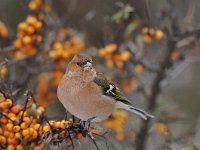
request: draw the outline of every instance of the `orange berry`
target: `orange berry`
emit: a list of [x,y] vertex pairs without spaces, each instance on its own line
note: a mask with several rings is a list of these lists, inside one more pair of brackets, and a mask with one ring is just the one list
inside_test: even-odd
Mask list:
[[156,130],[158,134],[164,135],[162,134],[168,134],[169,133],[169,129],[168,126],[162,123],[159,123],[157,126]]
[[9,144],[14,144],[15,146],[18,142],[18,139],[12,138],[8,138],[7,140]]
[[[53,127],[55,127],[56,122],[54,121],[49,121],[49,124]],[[47,123],[47,125],[48,125],[48,124]]]
[[26,30],[26,29],[28,25],[27,23],[23,22],[22,22],[18,24],[18,29],[23,31]]
[[128,61],[130,59],[131,55],[129,51],[123,51],[120,55],[122,61]]
[[0,67],[0,77],[5,77],[8,72],[8,69],[4,66],[2,67]]
[[20,144],[16,146],[16,150],[24,150],[24,148],[22,144]]
[[170,59],[173,61],[177,60],[180,56],[180,54],[179,53],[174,51],[174,53],[173,51],[170,55]]
[[25,136],[29,135],[30,131],[29,133],[29,129],[25,129],[22,131],[22,135]]
[[33,127],[34,129],[38,131],[40,127],[40,124],[35,124]]
[[105,47],[105,48],[108,53],[111,53],[117,50],[117,45],[113,43],[109,44]]
[[8,131],[12,131],[14,126],[12,123],[8,123],[6,126],[6,127]]
[[8,36],[8,32],[6,26],[3,22],[0,21],[0,37],[6,38]]
[[2,127],[1,129],[0,127],[0,135],[2,135],[3,131]]
[[18,133],[15,133],[14,138],[18,139],[22,136],[21,135],[18,131]]
[[27,135],[23,137],[23,140],[26,141],[31,140],[31,136],[29,135]]
[[144,72],[144,68],[143,65],[139,64],[137,64],[134,69],[137,74],[142,74]]
[[143,39],[145,43],[149,44],[152,43],[152,37],[148,35],[144,35]]
[[17,125],[13,127],[13,131],[15,132],[19,132],[20,131],[20,127],[21,126]]
[[45,108],[44,110],[44,107],[40,106],[37,110],[37,114],[40,115],[44,112]]
[[83,137],[82,133],[77,133],[77,137],[78,139],[82,139]]
[[61,127],[61,123],[62,122],[58,121],[56,122],[55,123],[55,128],[60,128]]
[[49,53],[49,57],[52,59],[56,59],[57,57],[57,55],[55,51],[50,51]]
[[25,118],[27,116],[27,112],[20,111],[19,116],[22,116],[22,113]]
[[23,38],[26,34],[25,35],[25,31],[18,31],[17,34],[17,39],[15,39],[20,41],[22,37]]
[[155,38],[158,40],[161,40],[164,36],[164,34],[162,30],[156,30],[155,34]]
[[44,133],[45,132],[49,132],[51,129],[49,125],[45,125],[43,128]]
[[1,103],[0,104],[0,108],[3,110],[7,109],[7,107],[5,103],[3,102]]
[[6,130],[5,132],[4,130],[4,135],[7,139],[10,135],[10,132]]
[[41,29],[42,27],[42,23],[38,21],[34,24],[33,25],[37,31]]
[[64,59],[68,59],[70,57],[70,53],[69,52],[65,50],[64,52],[63,50],[62,56]]
[[11,99],[5,99],[7,100],[3,102],[7,105],[5,106],[9,107],[12,106],[13,103]]
[[[6,124],[8,121],[8,119],[4,117],[2,117],[1,119],[0,117],[0,122],[4,124]],[[0,106],[0,108],[1,108],[1,107]]]
[[23,120],[26,124],[30,124],[31,120],[29,117],[24,117]]
[[15,150],[15,146],[13,144],[9,144],[6,149],[7,150]]
[[17,48],[21,48],[22,47],[22,43],[21,40],[18,39],[14,41],[14,46]]
[[29,130],[29,134],[34,134],[32,133],[36,130],[34,128],[30,127]]
[[10,136],[8,137],[13,138],[14,138],[14,134],[15,136],[14,132],[10,132]]
[[33,27],[29,25],[26,30],[27,33],[29,34],[33,34],[35,31],[34,27]]
[[31,37],[29,36],[24,36],[22,39],[23,44],[27,45],[31,43],[32,41]]
[[32,134],[32,138],[34,139],[38,137],[38,133],[35,129]]
[[36,17],[32,16],[28,16],[26,19],[26,23],[29,23],[27,24],[33,25],[38,22]]
[[63,47],[62,43],[58,42],[56,42],[56,44],[55,42],[53,46],[55,50],[59,50],[64,48]]
[[23,129],[27,129],[28,128],[28,124],[27,124],[24,122],[22,122],[20,126],[22,130]]
[[39,146],[37,146],[33,149],[36,150],[42,150],[43,148]]
[[6,138],[4,136],[0,136],[0,143],[2,144],[6,144]]
[[99,56],[102,57],[106,57],[104,56],[108,55],[108,53],[105,48],[101,48],[99,51]]
[[62,129],[66,129],[68,127],[68,123],[64,120],[62,120],[61,123],[61,127]]
[[31,1],[28,6],[30,10],[35,11],[38,9],[38,6],[35,1]]
[[20,105],[16,105],[12,107],[11,110],[12,113],[17,114],[20,112],[21,108],[21,106]]

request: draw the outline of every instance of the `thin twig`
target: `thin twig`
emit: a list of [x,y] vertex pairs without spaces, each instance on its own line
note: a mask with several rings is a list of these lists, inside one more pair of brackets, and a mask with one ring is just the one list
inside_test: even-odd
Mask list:
[[95,146],[97,150],[101,150],[100,149],[97,144],[94,137],[93,136],[91,132],[88,132],[89,139],[90,138],[93,142],[93,143]]
[[28,102],[30,99],[30,91],[28,90],[26,94],[27,98],[25,102],[25,106],[24,106],[23,110],[19,124],[23,121],[24,114],[27,108]]

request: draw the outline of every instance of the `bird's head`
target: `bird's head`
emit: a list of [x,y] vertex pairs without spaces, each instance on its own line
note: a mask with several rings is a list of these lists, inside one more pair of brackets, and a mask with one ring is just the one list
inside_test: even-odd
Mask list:
[[96,72],[93,66],[93,62],[91,56],[87,54],[78,54],[73,57],[73,58],[69,63],[66,71],[67,75],[72,76],[78,76],[88,81],[89,80],[93,80],[94,76],[95,78]]

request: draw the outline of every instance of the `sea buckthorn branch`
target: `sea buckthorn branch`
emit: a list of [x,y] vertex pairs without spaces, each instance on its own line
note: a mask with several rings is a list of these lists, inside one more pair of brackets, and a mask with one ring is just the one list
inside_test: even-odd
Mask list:
[[[96,142],[92,132],[92,127],[89,132],[83,125],[82,123],[77,123],[70,120],[63,120],[59,121],[49,120],[43,115],[45,110],[43,107],[36,105],[32,97],[32,93],[30,91],[26,91],[26,100],[24,106],[18,104],[14,104],[13,100],[7,98],[2,96],[0,98],[0,149],[5,150],[11,150],[16,148],[16,150],[23,150],[28,148],[32,148],[35,150],[42,150],[45,146],[52,145],[58,145],[63,142],[71,143],[73,147],[73,140],[77,138],[77,140],[88,137],[92,139],[93,142],[97,149],[99,149]],[[37,107],[29,107],[32,105]]]

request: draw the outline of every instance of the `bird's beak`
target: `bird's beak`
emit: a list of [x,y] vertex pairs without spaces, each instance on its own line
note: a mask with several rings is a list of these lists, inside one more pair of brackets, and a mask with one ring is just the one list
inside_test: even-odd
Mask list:
[[86,70],[92,68],[92,63],[88,62],[84,65],[84,67]]

